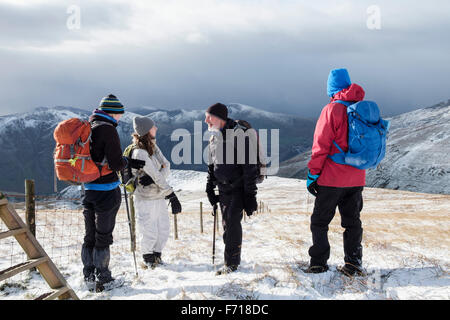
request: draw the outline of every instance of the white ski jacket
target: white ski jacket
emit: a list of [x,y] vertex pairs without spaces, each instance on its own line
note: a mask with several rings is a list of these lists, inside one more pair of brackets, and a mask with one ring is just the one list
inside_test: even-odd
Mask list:
[[163,199],[174,191],[173,190],[166,180],[170,173],[170,163],[163,155],[158,146],[155,145],[155,149],[154,153],[151,157],[145,149],[134,149],[131,158],[145,161],[145,165],[141,170],[133,169],[133,174],[139,177],[144,175],[146,173],[152,178],[155,183],[147,186],[142,186],[138,182],[134,194],[138,198],[144,198],[147,200]]

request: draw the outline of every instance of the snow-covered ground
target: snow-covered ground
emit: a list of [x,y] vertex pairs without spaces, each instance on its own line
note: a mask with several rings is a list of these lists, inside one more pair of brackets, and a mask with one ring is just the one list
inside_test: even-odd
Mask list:
[[[206,173],[173,170],[171,180],[183,206],[183,212],[177,216],[179,240],[174,240],[172,215],[171,236],[163,253],[164,265],[153,270],[140,268],[141,252],[136,252],[139,276],[135,276],[133,256],[129,249],[129,239],[125,237],[116,240],[112,247],[111,268],[114,276],[124,278],[125,284],[121,287],[104,293],[91,293],[84,287],[78,247],[69,262],[59,268],[80,299],[319,299],[450,299],[450,216],[450,196],[366,188],[364,192],[364,206],[362,217],[364,231],[363,244],[363,264],[369,275],[365,277],[348,278],[339,274],[336,269],[343,261],[342,229],[338,212],[330,227],[329,236],[331,246],[330,271],[322,274],[305,274],[301,269],[309,264],[308,248],[311,244],[309,221],[313,205],[313,197],[307,194],[304,180],[270,177],[259,186],[258,199],[264,202],[266,211],[243,220],[242,263],[237,272],[223,276],[215,276],[215,269],[223,265],[222,228],[216,236],[216,264],[212,266],[212,241],[213,217],[204,192]],[[31,273],[14,283],[0,284],[0,299],[32,299],[50,290],[37,273]],[[203,202],[204,233],[200,233],[199,201]]]

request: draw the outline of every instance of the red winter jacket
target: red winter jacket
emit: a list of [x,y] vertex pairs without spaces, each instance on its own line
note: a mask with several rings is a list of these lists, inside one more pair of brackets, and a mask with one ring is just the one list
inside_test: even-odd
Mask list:
[[320,174],[317,185],[335,187],[353,187],[365,185],[365,171],[348,165],[337,164],[327,156],[340,152],[333,143],[333,139],[345,152],[348,150],[348,128],[346,106],[339,103],[330,103],[337,100],[350,101],[354,102],[363,100],[365,93],[362,87],[356,84],[352,84],[346,89],[344,89],[334,95],[329,104],[324,107],[318,120],[316,125],[313,142],[311,159],[308,163],[308,167],[312,175]]

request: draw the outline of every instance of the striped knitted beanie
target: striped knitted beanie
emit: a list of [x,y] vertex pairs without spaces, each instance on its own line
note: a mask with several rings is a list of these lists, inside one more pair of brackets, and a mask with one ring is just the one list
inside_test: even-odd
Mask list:
[[100,102],[98,109],[99,109],[107,113],[118,114],[123,114],[124,112],[124,107],[117,97],[111,94],[109,94],[109,95],[103,98]]

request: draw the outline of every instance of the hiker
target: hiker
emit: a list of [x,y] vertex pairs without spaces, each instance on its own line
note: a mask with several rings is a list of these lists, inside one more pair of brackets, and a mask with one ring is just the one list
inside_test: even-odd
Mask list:
[[[249,161],[251,152],[257,152],[251,149],[247,138],[244,146],[245,150],[240,149],[233,136],[237,124],[235,120],[228,118],[228,109],[223,103],[216,103],[207,109],[205,115],[205,121],[208,125],[208,129],[212,134],[209,143],[209,159],[206,192],[210,203],[213,207],[219,203],[222,212],[223,240],[225,245],[224,256],[225,266],[215,274],[220,275],[236,271],[241,261],[242,229],[241,222],[243,209],[249,217],[257,210],[257,202],[256,198],[257,190],[256,181],[258,177],[258,170],[256,162]],[[245,161],[240,164],[236,161],[239,151],[244,153]],[[217,185],[219,196],[214,192]]]
[[[362,101],[365,93],[361,86],[351,83],[347,69],[333,69],[329,74],[327,86],[327,92],[331,102],[324,107],[317,122],[314,134],[311,158],[308,163],[307,190],[316,197],[310,227],[312,234],[312,245],[309,249],[310,265],[305,272],[312,273],[322,273],[328,270],[327,261],[330,255],[330,247],[327,234],[329,225],[335,214],[336,207],[338,207],[341,217],[341,225],[345,230],[343,236],[345,265],[337,269],[347,275],[362,274],[362,247],[361,243],[363,231],[360,216],[363,205],[362,191],[365,184],[365,171],[346,164],[339,164],[332,160],[331,156],[340,152],[336,144],[346,152],[348,148],[348,125],[347,106],[343,103]],[[335,102],[339,100],[343,102]]]
[[85,192],[82,202],[84,208],[85,234],[81,254],[84,278],[89,288],[95,282],[96,291],[101,291],[106,284],[115,280],[111,275],[109,268],[110,252],[109,246],[114,242],[112,234],[115,226],[116,215],[121,204],[121,192],[119,186],[120,182],[116,172],[121,170],[128,166],[135,168],[141,168],[145,163],[141,161],[123,158],[119,136],[116,130],[119,121],[124,112],[124,107],[115,95],[110,94],[102,99],[98,108],[94,110],[89,119],[92,129],[90,156],[97,164],[101,173],[101,177],[85,185]]
[[133,198],[140,238],[141,249],[145,266],[153,268],[162,263],[161,257],[163,249],[168,239],[170,231],[170,225],[167,205],[165,200],[168,199],[171,205],[172,214],[177,214],[181,212],[181,205],[171,186],[168,184],[167,179],[170,173],[170,163],[164,156],[156,143],[156,137],[157,127],[151,118],[138,116],[133,119],[134,134],[132,134],[133,142],[132,158],[145,161],[145,166],[139,170],[133,170],[133,175],[137,175],[137,183]]

